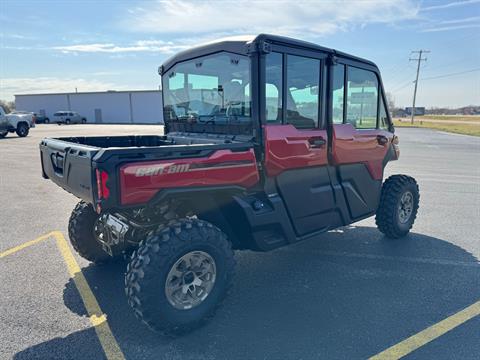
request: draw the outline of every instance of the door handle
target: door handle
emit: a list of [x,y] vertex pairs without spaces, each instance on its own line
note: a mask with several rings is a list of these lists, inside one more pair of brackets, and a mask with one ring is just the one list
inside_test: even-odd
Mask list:
[[326,144],[326,140],[324,138],[320,137],[316,137],[312,138],[309,138],[308,141],[311,149],[312,148],[320,148]]
[[376,139],[377,139],[378,144],[384,146],[382,145],[386,145],[388,142],[388,138],[386,136],[382,135],[377,135]]

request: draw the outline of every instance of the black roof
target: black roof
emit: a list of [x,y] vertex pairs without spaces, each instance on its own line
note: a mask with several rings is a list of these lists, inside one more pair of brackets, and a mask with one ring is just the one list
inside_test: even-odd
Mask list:
[[252,35],[238,36],[220,39],[184,50],[167,59],[159,69],[161,74],[171,68],[175,63],[220,51],[227,51],[247,55],[258,43],[265,42],[273,44],[284,45],[290,46],[307,50],[319,51],[331,54],[340,57],[348,58],[357,61],[376,67],[374,63],[368,60],[345,53],[334,49],[328,48],[309,42],[282,36],[267,34],[261,34],[257,35]]

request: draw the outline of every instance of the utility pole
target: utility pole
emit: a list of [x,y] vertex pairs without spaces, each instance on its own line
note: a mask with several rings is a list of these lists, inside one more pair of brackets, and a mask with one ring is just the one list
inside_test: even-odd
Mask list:
[[422,59],[422,54],[431,52],[428,50],[419,50],[417,51],[412,51],[411,54],[419,54],[417,58],[410,58],[409,61],[418,61],[416,77],[414,90],[413,99],[411,118],[411,124],[413,124],[414,123],[415,109],[416,96],[418,84],[419,73],[421,61],[426,61],[427,59],[426,57]]

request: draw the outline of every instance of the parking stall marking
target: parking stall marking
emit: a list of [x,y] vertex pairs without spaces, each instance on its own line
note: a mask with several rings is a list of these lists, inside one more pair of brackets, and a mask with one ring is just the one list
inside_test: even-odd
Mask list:
[[24,243],[12,248],[8,249],[5,251],[0,253],[0,258],[13,254],[23,249],[38,243],[47,239],[52,236],[52,233],[48,233],[46,234],[41,236],[33,240]]
[[480,301],[477,302],[439,322],[387,349],[376,355],[370,358],[370,360],[399,359],[414,351],[459,326],[479,315],[480,315]]
[[[94,328],[98,337],[107,359],[125,359],[124,355],[113,334],[108,323],[106,315],[102,311],[88,283],[72,253],[66,240],[60,231],[53,231],[0,253],[0,258],[6,257],[38,243],[53,237],[56,241],[57,246],[67,267],[69,274],[74,281],[87,311],[90,322]],[[445,334],[451,330],[480,315],[480,300],[475,303],[462,310],[389,348],[370,358],[370,360],[399,359],[403,357]],[[478,264],[473,264],[467,263],[468,266],[478,266]]]
[[107,317],[102,311],[88,283],[72,253],[66,240],[60,231],[54,231],[0,253],[0,258],[14,254],[21,250],[53,237],[56,241],[57,246],[67,267],[70,276],[73,280],[87,311],[90,322],[94,328],[104,352],[108,360],[124,360],[125,358],[108,324]]

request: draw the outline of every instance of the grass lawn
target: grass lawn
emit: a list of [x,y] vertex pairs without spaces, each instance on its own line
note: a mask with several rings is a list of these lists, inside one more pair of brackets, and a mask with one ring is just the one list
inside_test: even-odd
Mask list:
[[[455,116],[445,116],[445,120],[443,116],[425,116],[424,118],[431,120],[439,120],[434,122],[425,122],[421,123],[422,117],[416,117],[415,120],[414,127],[427,128],[439,130],[449,132],[470,135],[476,136],[480,136],[480,124],[476,121],[480,121],[480,116]],[[399,127],[412,127],[410,120],[405,119],[404,118],[402,122],[395,118],[394,122],[394,126]],[[457,120],[466,121],[466,119],[470,119],[477,122],[472,124],[464,123],[459,124],[453,123],[448,123],[448,120]]]
[[418,120],[425,119],[439,121],[452,121],[450,120],[459,121],[473,121],[480,122],[480,116],[478,115],[423,115],[425,116],[416,117],[416,119],[420,119]]

